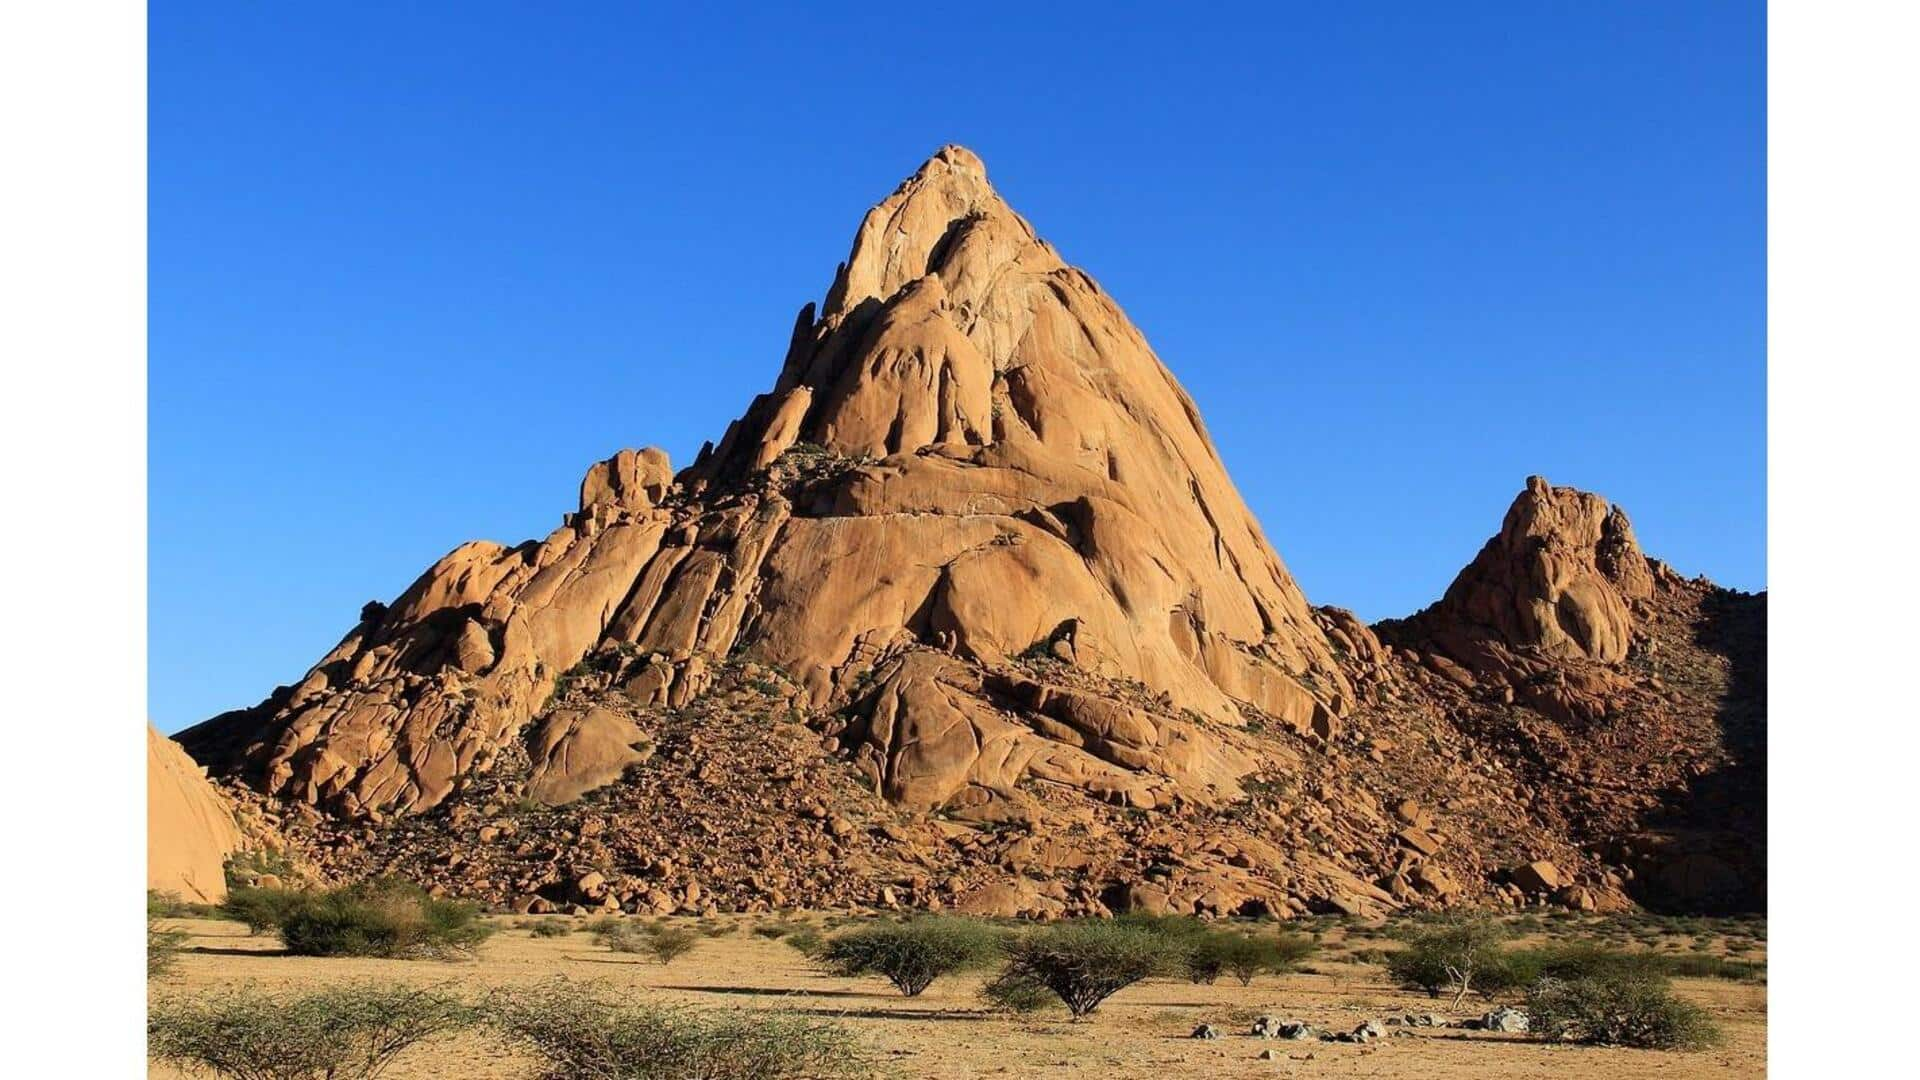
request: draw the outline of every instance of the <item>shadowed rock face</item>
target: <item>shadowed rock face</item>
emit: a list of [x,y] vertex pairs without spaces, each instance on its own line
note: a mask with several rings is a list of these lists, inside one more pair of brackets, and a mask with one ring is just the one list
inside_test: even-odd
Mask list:
[[[624,451],[587,473],[578,511],[546,539],[512,548],[476,541],[446,555],[388,608],[378,606],[300,681],[252,709],[213,719],[181,737],[201,757],[245,774],[269,792],[358,816],[427,809],[492,762],[545,705],[559,677],[597,648],[653,657],[627,691],[640,704],[680,705],[701,693],[717,664],[742,656],[785,672],[804,689],[804,709],[854,708],[858,722],[842,734],[879,790],[898,804],[924,808],[1014,801],[1022,778],[1046,779],[1135,806],[1229,791],[1248,766],[1191,721],[1237,725],[1253,714],[1326,738],[1356,692],[1321,626],[1230,482],[1189,398],[1114,302],[1084,273],[1071,267],[998,197],[973,153],[947,146],[867,215],[818,315],[803,309],[776,384],[677,478],[659,450]],[[1096,677],[1142,683],[1168,714],[1153,718],[1122,702],[995,675],[1006,659],[1040,649]],[[543,760],[600,763],[547,786],[568,793],[638,753],[616,725],[598,722],[543,729]],[[1612,648],[1605,621],[1576,636]],[[591,753],[564,745],[591,733]]]

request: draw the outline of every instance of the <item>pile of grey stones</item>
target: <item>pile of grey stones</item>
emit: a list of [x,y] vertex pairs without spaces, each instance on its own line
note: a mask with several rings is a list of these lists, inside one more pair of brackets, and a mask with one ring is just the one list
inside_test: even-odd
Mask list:
[[[1527,1014],[1517,1009],[1503,1007],[1488,1012],[1481,1017],[1457,1022],[1431,1013],[1389,1017],[1383,1024],[1368,1019],[1350,1031],[1328,1032],[1304,1021],[1285,1020],[1271,1015],[1260,1016],[1253,1024],[1250,1033],[1255,1038],[1297,1041],[1314,1040],[1325,1042],[1366,1043],[1387,1036],[1387,1027],[1424,1028],[1457,1028],[1514,1033],[1526,1032],[1529,1026]],[[1191,1034],[1190,1038],[1207,1040],[1222,1038],[1222,1032],[1212,1024],[1200,1023]]]

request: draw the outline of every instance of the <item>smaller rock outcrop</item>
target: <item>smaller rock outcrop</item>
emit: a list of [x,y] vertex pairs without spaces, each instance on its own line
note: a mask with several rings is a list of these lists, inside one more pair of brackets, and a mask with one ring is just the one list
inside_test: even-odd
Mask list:
[[1501,529],[1457,577],[1439,602],[1403,622],[1382,624],[1383,636],[1418,653],[1422,665],[1458,686],[1518,700],[1550,716],[1567,721],[1589,720],[1604,714],[1622,683],[1615,672],[1629,657],[1636,640],[1635,607],[1652,596],[1657,578],[1672,572],[1642,553],[1625,512],[1600,496],[1532,477],[1508,510]]

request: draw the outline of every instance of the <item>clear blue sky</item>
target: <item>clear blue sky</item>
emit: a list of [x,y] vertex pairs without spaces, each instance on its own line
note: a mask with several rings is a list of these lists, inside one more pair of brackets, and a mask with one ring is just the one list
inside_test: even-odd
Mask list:
[[1680,4],[1279,4],[1124,12],[1113,5],[848,5],[849,15],[639,4],[158,4],[150,14],[150,712],[170,731],[294,681],[353,624],[366,599],[391,599],[442,552],[471,537],[516,542],[557,526],[587,465],[623,446],[660,445],[681,465],[774,379],[796,309],[823,294],[863,212],[943,142],[973,147],[1008,200],[1120,301],[1196,399],[1236,482],[1311,599],[1386,618],[1429,603],[1485,540],[1529,472],[1601,492],[1627,508],[1649,553],[1746,590],[1765,587],[1764,7],[1699,1]]

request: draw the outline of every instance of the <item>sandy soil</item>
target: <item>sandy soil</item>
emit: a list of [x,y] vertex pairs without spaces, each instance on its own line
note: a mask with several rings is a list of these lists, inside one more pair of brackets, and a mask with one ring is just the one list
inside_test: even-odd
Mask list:
[[[1338,1030],[1404,1013],[1446,1012],[1445,1003],[1396,991],[1373,965],[1315,960],[1309,973],[1263,978],[1246,988],[1228,979],[1210,987],[1157,979],[1119,992],[1085,1023],[1069,1023],[1062,1012],[1019,1019],[984,1010],[976,995],[979,976],[941,980],[919,998],[904,999],[879,979],[850,979],[821,974],[796,949],[745,932],[755,919],[742,916],[732,933],[703,939],[695,950],[670,966],[610,952],[585,935],[534,939],[525,928],[505,928],[470,962],[447,962],[309,958],[280,955],[273,937],[251,937],[240,924],[200,919],[168,921],[192,935],[177,969],[151,986],[154,997],[249,983],[271,990],[352,981],[453,985],[471,993],[563,975],[653,1000],[720,1008],[785,1009],[842,1020],[864,1039],[891,1073],[900,1077],[1075,1076],[1146,1078],[1293,1076],[1395,1078],[1410,1080],[1728,1077],[1764,1076],[1766,1059],[1766,987],[1713,980],[1679,980],[1678,991],[1711,1009],[1729,1036],[1721,1049],[1689,1054],[1544,1045],[1521,1037],[1470,1031],[1394,1028],[1395,1036],[1367,1045],[1265,1041],[1244,1034],[1254,1015],[1270,1013]],[[515,1059],[480,1035],[464,1035],[411,1049],[388,1075],[401,1079],[435,1077],[520,1078],[532,1075],[531,1062]],[[1203,1020],[1227,1035],[1209,1042],[1186,1037]],[[173,1078],[184,1074],[156,1066],[150,1076]],[[1271,1047],[1279,1060],[1258,1060]],[[1471,1000],[1461,1014],[1480,1011]]]

